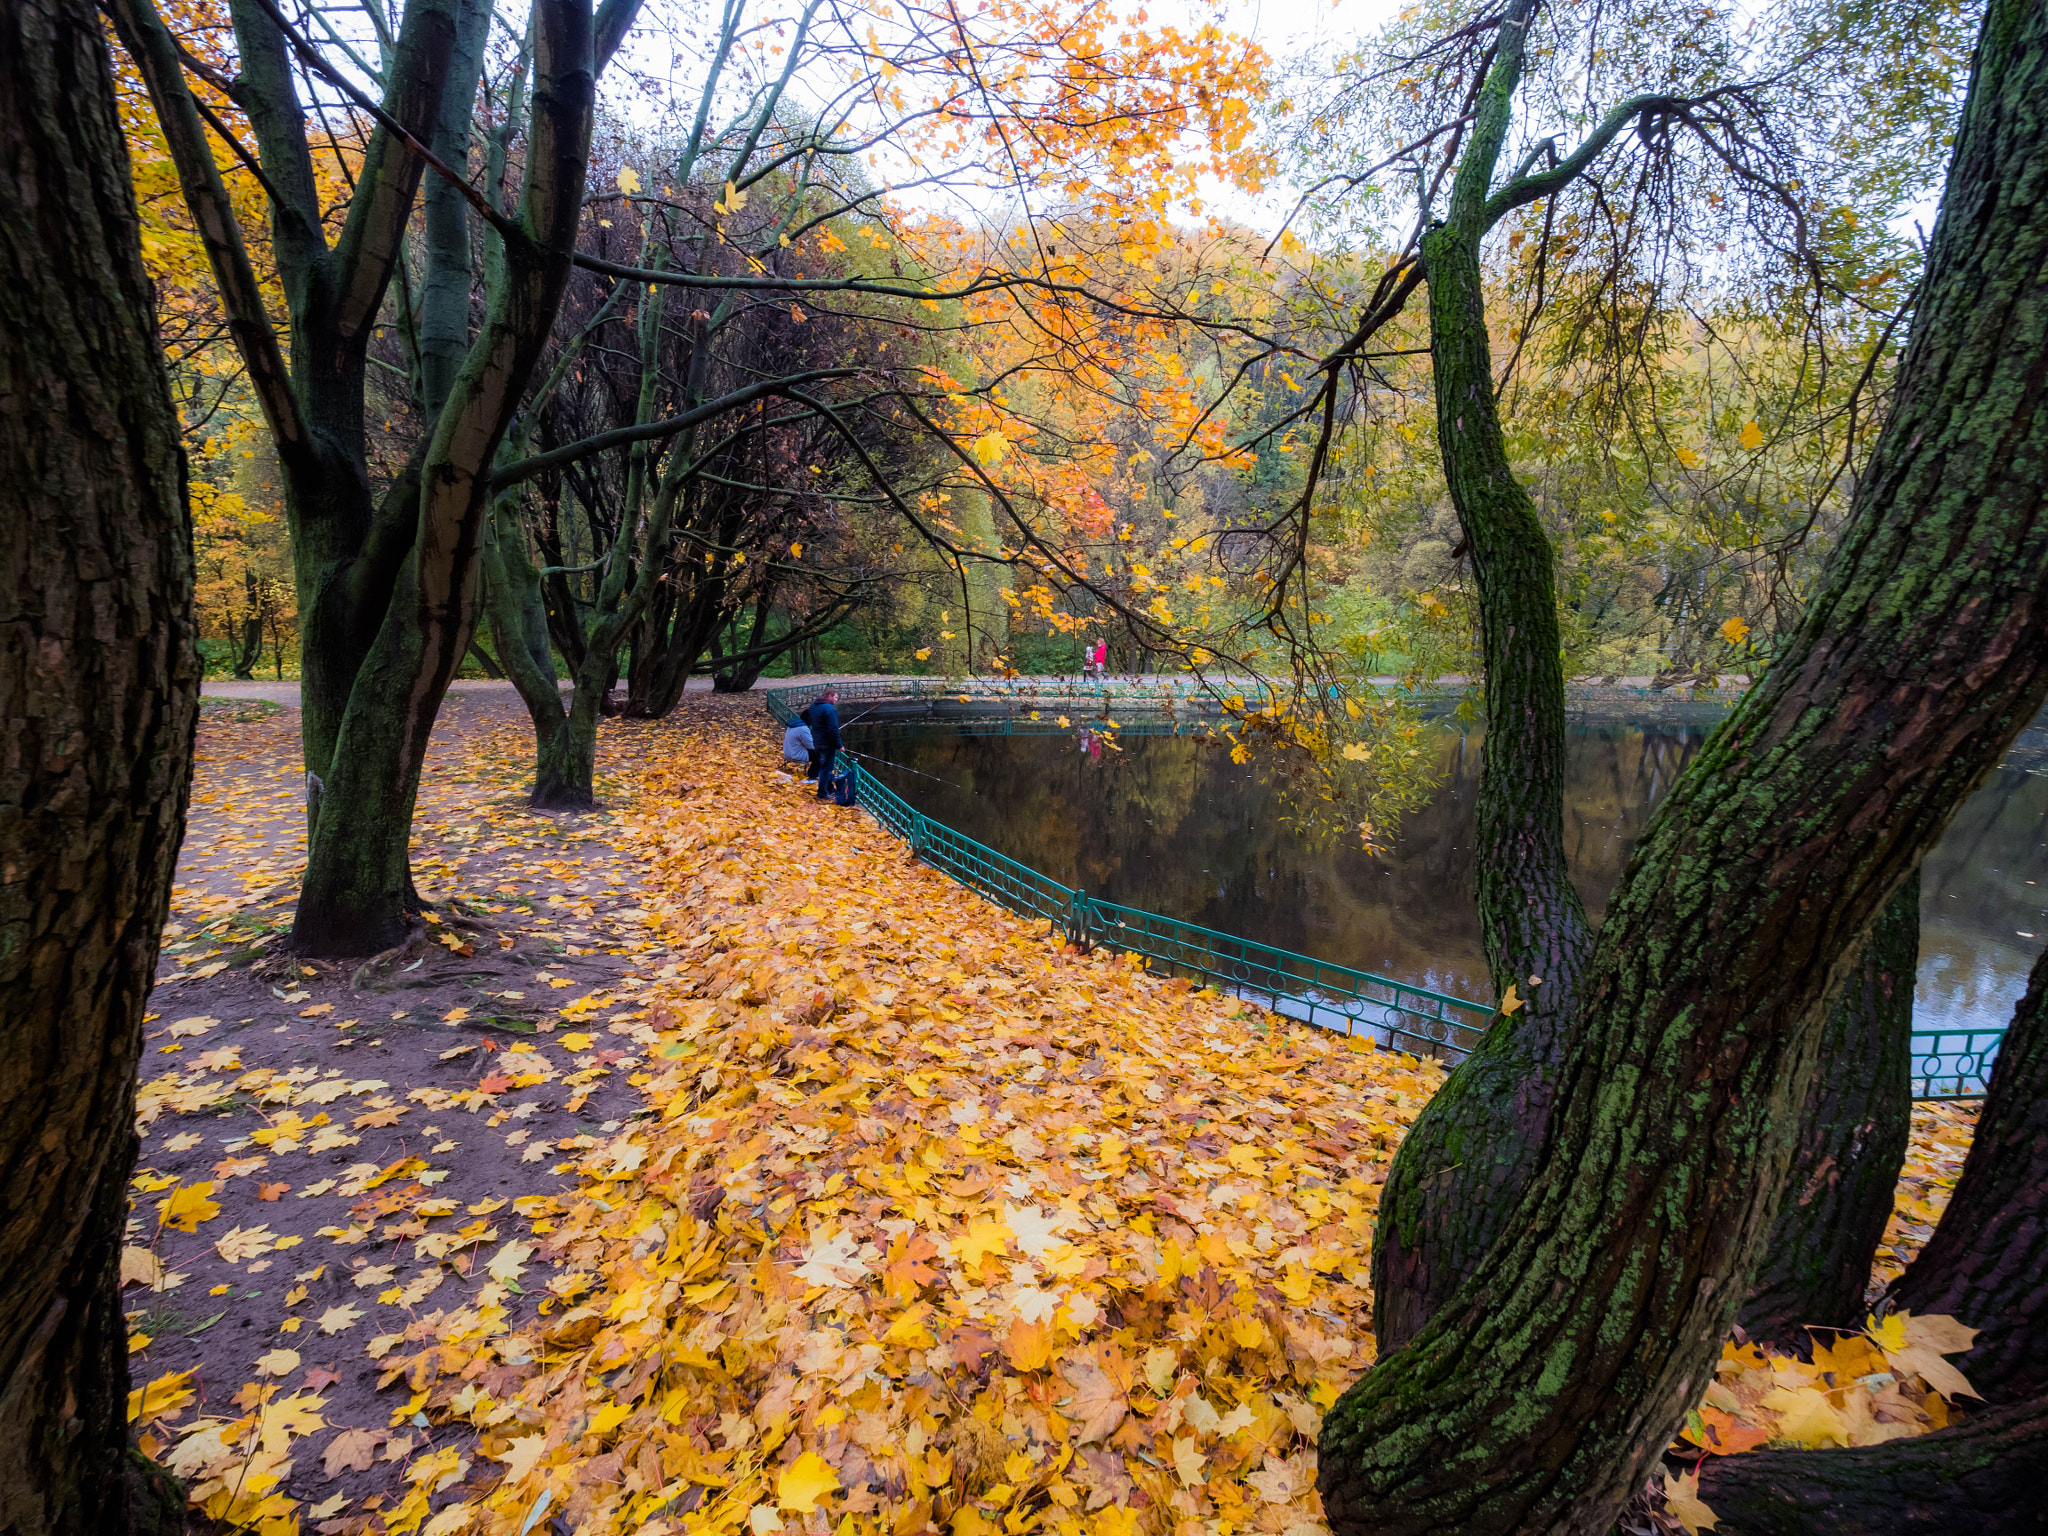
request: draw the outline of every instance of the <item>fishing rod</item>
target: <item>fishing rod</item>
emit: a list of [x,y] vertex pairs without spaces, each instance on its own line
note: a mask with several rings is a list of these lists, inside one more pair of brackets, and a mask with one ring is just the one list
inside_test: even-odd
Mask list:
[[837,750],[843,754],[865,761],[878,764],[932,780],[965,793],[972,793],[954,781],[884,759],[876,758],[843,746]]

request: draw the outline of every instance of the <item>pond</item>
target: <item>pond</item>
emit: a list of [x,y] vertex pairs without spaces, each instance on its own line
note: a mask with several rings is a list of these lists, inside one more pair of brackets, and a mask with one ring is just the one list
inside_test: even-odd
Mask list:
[[[1314,835],[1291,826],[1269,772],[1181,736],[1126,736],[1119,750],[1103,750],[1084,735],[981,735],[961,726],[848,734],[864,763],[917,809],[1069,886],[1104,898],[1477,1001],[1490,999],[1473,899],[1472,824],[1483,731],[1440,722],[1426,732],[1442,778],[1430,803],[1404,820],[1386,855],[1368,855],[1351,836]],[[2005,1025],[2048,930],[2048,782],[2036,749],[2016,751],[1968,802],[1925,865],[1915,1031],[1999,1029]],[[1565,830],[1574,881],[1596,921],[1651,810],[1698,750],[1713,714],[1641,723],[1582,717],[1572,730]]]

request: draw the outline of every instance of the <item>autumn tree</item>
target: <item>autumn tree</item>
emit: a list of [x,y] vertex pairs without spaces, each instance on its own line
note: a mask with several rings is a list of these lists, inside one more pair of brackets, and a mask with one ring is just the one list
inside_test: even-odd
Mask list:
[[[1001,428],[1017,369],[981,371],[964,335],[1059,285],[1055,233],[1042,260],[1028,242],[946,237],[958,225],[916,222],[891,196],[942,199],[995,177],[1028,199],[1046,179],[1116,161],[1126,179],[1163,174],[1183,157],[1161,124],[1234,143],[1247,121],[1241,100],[1208,98],[1200,82],[1248,78],[1258,55],[1222,34],[1104,37],[1113,13],[1092,0],[1055,15],[1004,4],[961,17],[914,8],[876,22],[811,5],[789,13],[726,4],[703,82],[677,113],[686,129],[617,160],[616,188],[595,196],[578,264],[605,283],[580,310],[610,338],[601,352],[585,330],[560,340],[560,361],[494,473],[504,510],[528,483],[527,531],[557,549],[537,568],[514,524],[501,521],[492,618],[537,728],[537,802],[588,805],[598,717],[626,650],[627,714],[666,714],[692,673],[707,665],[721,686],[744,686],[776,652],[813,637],[883,580],[873,561],[834,559],[890,540],[835,535],[894,526],[893,575],[911,577],[924,550],[957,588],[958,629],[970,642],[1004,626],[989,568],[1017,559],[989,527],[987,471],[1008,449]],[[534,603],[543,597],[577,688],[565,706],[535,644]],[[568,506],[584,547],[571,560],[553,536]],[[916,171],[880,186],[868,166],[879,153]],[[1053,347],[1039,347],[1035,366],[1058,366]]]
[[[1337,1530],[1606,1530],[1707,1378],[1774,1221],[1823,1021],[1851,951],[2048,691],[2037,596],[2048,554],[2037,461],[2048,445],[2048,411],[2032,379],[2047,348],[2048,242],[2020,167],[2041,154],[2048,19],[2036,4],[1990,6],[1893,406],[1857,490],[1850,522],[1796,633],[1666,799],[1637,848],[1580,975],[1547,1136],[1499,1237],[1419,1333],[1342,1398],[1324,1427],[1321,1486]],[[1474,145],[1499,139],[1508,121],[1529,12],[1510,10],[1474,107]],[[1433,290],[1455,272],[1492,197],[1490,174],[1454,190],[1444,228],[1423,244]],[[1447,460],[1472,443],[1456,416],[1490,400],[1482,336],[1461,324],[1476,385],[1441,406]],[[1540,571],[1519,578],[1525,605],[1540,591]]]
[[[1488,737],[1476,808],[1477,900],[1500,1016],[1406,1140],[1390,1175],[1375,1252],[1376,1327],[1384,1347],[1404,1344],[1492,1247],[1550,1130],[1553,1099],[1573,1050],[1593,933],[1568,868],[1562,829],[1567,641],[1552,538],[1510,453],[1488,301],[1516,303],[1508,379],[1525,354],[1547,358],[1582,394],[1553,408],[1614,422],[1702,293],[1808,314],[1808,349],[1823,351],[1839,330],[1822,322],[1829,313],[1864,315],[1880,346],[1890,323],[1872,295],[1896,249],[1861,230],[1849,206],[1865,187],[1854,156],[1824,160],[1812,151],[1840,126],[1825,115],[1803,123],[1794,81],[1820,57],[1845,70],[1860,59],[1851,45],[1796,30],[1774,43],[1792,56],[1757,76],[1756,57],[1720,20],[1649,4],[1624,12],[1529,4],[1486,18],[1460,13],[1403,21],[1372,78],[1395,151],[1362,178],[1396,167],[1417,193],[1414,220],[1302,415],[1321,415],[1316,468],[1332,454],[1339,399],[1371,388],[1353,360],[1425,294],[1435,454],[1460,529],[1455,555],[1469,561]],[[1844,1038],[1862,1039],[1895,1017],[1888,1009],[1843,1019]],[[1880,1144],[1903,1138],[1904,1099],[1892,1094]],[[1823,1178],[1817,1220],[1832,1223],[1844,1185]],[[1505,246],[1508,278],[1490,280],[1482,253]],[[1888,990],[1870,978],[1850,992],[1860,1008]],[[1357,110],[1339,101],[1316,120],[1360,121]],[[1763,444],[1754,420],[1740,433],[1745,453]],[[1313,474],[1297,505],[1304,517],[1317,488]],[[1700,455],[1679,443],[1677,464]]]
[[193,577],[178,437],[138,243],[138,222],[99,16],[74,0],[33,0],[0,17],[0,130],[10,148],[0,172],[0,357],[11,399],[0,428],[0,482],[10,524],[5,581],[10,611],[1,688],[14,737],[0,797],[7,941],[0,963],[0,1161],[10,1182],[0,1236],[8,1282],[0,1308],[0,1529],[25,1534],[182,1530],[182,1497],[128,1450],[126,1328],[118,1292],[142,1025],[183,829],[199,678],[192,610]]
[[[406,858],[417,779],[439,702],[471,642],[491,465],[549,333],[569,271],[580,217],[599,70],[619,45],[637,10],[631,0],[537,0],[531,15],[530,84],[516,129],[523,180],[510,213],[467,186],[468,126],[489,7],[414,0],[381,49],[373,96],[332,65],[283,13],[256,0],[232,6],[239,76],[188,79],[189,60],[149,0],[124,0],[113,12],[123,43],[146,82],[227,321],[275,445],[290,526],[304,642],[301,691],[310,830],[309,859],[292,942],[307,954],[366,954],[399,942],[418,906]],[[437,156],[432,214],[464,202],[496,237],[485,312],[472,328],[466,280],[452,302],[427,306],[433,409],[394,477],[375,486],[366,418],[368,354],[419,193],[431,142],[462,149],[456,165]],[[231,99],[251,124],[256,146],[232,145],[269,201],[272,251],[288,305],[288,342],[274,323],[208,134],[229,133],[211,102]],[[353,130],[321,146],[350,184],[347,212],[331,242],[304,82],[314,82]]]

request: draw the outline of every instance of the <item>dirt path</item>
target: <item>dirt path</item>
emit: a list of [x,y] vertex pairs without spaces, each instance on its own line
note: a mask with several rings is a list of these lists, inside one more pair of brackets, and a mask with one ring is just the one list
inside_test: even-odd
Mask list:
[[[143,1136],[126,1265],[135,1379],[148,1447],[194,1481],[194,1502],[220,1522],[257,1525],[277,1536],[297,1517],[333,1536],[365,1530],[468,1456],[474,1427],[449,1432],[396,1409],[383,1360],[405,1358],[425,1340],[520,1336],[551,1306],[549,1266],[534,1261],[582,1156],[646,1110],[635,1086],[653,1040],[640,992],[672,955],[644,907],[643,863],[627,832],[634,791],[616,772],[669,726],[608,727],[598,815],[540,816],[524,808],[532,739],[515,697],[456,693],[442,715],[427,763],[414,848],[416,879],[436,909],[432,940],[368,975],[347,964],[303,963],[283,952],[305,846],[296,711],[242,703],[208,707],[200,732],[193,805],[158,987],[152,998],[139,1110]],[[477,1385],[507,1396],[533,1359],[509,1347]],[[178,1439],[198,1414],[220,1422]]]

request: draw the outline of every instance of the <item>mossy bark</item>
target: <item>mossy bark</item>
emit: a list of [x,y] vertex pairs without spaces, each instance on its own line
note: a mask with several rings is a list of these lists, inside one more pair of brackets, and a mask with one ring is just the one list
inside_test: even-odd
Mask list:
[[1499,58],[1488,79],[1444,221],[1424,241],[1439,449],[1446,482],[1463,527],[1479,594],[1485,679],[1486,734],[1475,821],[1476,890],[1485,953],[1497,998],[1514,999],[1423,1112],[1397,1153],[1384,1188],[1373,1250],[1374,1329],[1383,1353],[1405,1344],[1477,1265],[1514,1209],[1546,1134],[1592,936],[1584,907],[1570,880],[1562,830],[1566,753],[1565,682],[1554,580],[1554,552],[1528,493],[1512,471],[1496,403],[1479,247],[1489,225],[1487,192],[1509,123],[1529,5],[1510,7]]
[[1986,18],[1910,346],[1843,535],[1781,657],[1737,705],[1651,820],[1616,891],[1582,982],[1582,1017],[1561,1075],[1545,1152],[1500,1239],[1417,1337],[1362,1378],[1328,1414],[1320,1441],[1325,1514],[1339,1534],[1607,1532],[1705,1386],[1774,1221],[1826,1014],[1859,940],[2048,694],[2048,177],[2048,9],[2035,0],[1993,0]]
[[[565,707],[548,651],[549,641],[538,576],[526,554],[516,497],[500,497],[486,579],[486,607],[494,642],[508,675],[526,707],[535,733],[536,765],[529,803],[537,809],[582,810],[594,808],[594,757],[572,749],[570,709]],[[595,722],[589,731],[594,748]]]
[[0,1524],[8,1536],[119,1536],[176,1526],[183,1501],[166,1473],[130,1457],[126,1404],[129,1382],[118,1264],[136,1145],[132,1118],[143,1021],[183,829],[200,677],[179,430],[161,363],[126,151],[100,18],[84,0],[22,0],[0,9],[0,436],[0,580],[9,618],[0,642],[0,717],[8,723],[0,776],[0,1268]]
[[1779,1213],[1737,1322],[1753,1338],[1805,1345],[1807,1326],[1860,1326],[1874,1252],[1888,1222],[1910,1135],[1912,1008],[1919,943],[1920,880],[1917,872],[1899,890],[1873,928],[1823,1028],[1817,1069],[1802,1116]]
[[1955,1361],[1980,1394],[1993,1403],[2048,1396],[2048,953],[2035,964],[1996,1061],[1964,1169],[1932,1238],[1887,1294],[1888,1305],[1921,1314],[1949,1314],[1982,1331],[1973,1349]]

